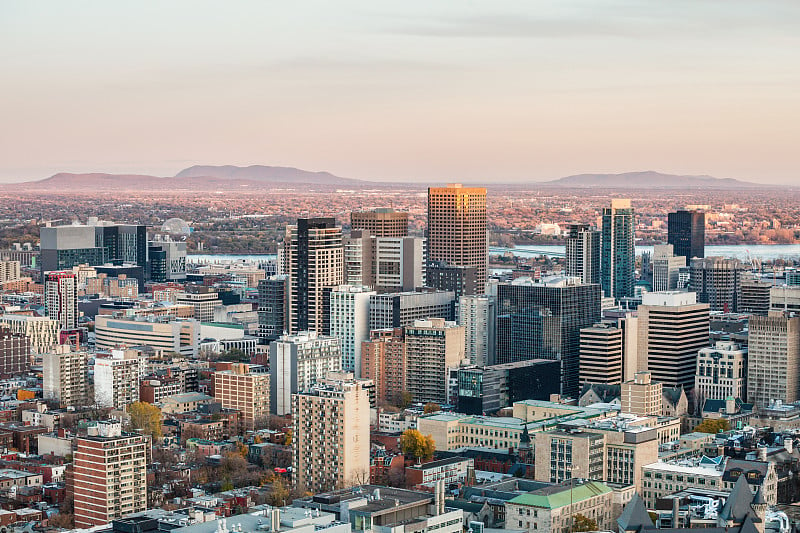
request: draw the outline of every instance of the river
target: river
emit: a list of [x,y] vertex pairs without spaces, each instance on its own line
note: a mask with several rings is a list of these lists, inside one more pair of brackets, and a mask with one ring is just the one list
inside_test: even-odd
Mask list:
[[[800,244],[792,244],[788,245],[705,245],[705,256],[719,256],[736,258],[747,261],[750,257],[762,260],[787,259],[800,260]],[[236,261],[245,261],[258,263],[277,259],[275,254],[187,254],[187,262],[195,264],[203,264],[224,263]],[[494,255],[502,254],[508,251],[520,257],[531,257],[543,255],[550,256],[564,256],[564,245],[521,245],[514,248],[490,247],[490,253]],[[652,253],[654,246],[636,246],[637,255],[646,252]]]

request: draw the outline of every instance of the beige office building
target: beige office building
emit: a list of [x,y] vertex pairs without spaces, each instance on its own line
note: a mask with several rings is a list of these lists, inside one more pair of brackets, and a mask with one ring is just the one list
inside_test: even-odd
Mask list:
[[407,387],[415,402],[432,402],[440,404],[448,403],[448,369],[457,367],[465,362],[465,331],[464,327],[440,318],[432,318],[427,320],[415,320],[414,325],[405,329]]
[[689,392],[694,386],[697,356],[699,349],[709,346],[709,304],[696,302],[696,293],[675,291],[643,293],[642,304],[638,308],[638,323],[639,337],[638,352],[639,370],[646,370],[650,372],[653,380],[671,387],[683,387]]
[[622,383],[623,377],[623,330],[610,323],[604,322],[580,330],[580,360],[579,379],[581,384],[611,384],[616,385]]
[[222,303],[215,289],[204,286],[188,285],[185,292],[178,295],[176,304],[189,305],[193,307],[193,318],[198,321],[207,323],[214,321],[214,311],[216,307]]
[[370,408],[368,391],[360,381],[342,380],[318,386],[308,391],[293,395],[292,413],[295,431],[292,441],[293,455],[293,482],[298,491],[317,493],[368,483],[370,471]]
[[404,237],[408,235],[408,213],[396,211],[390,208],[379,208],[369,211],[352,212],[350,216],[351,224],[351,230],[367,230],[372,235],[378,237]]
[[634,380],[624,382],[621,387],[621,412],[645,416],[662,416],[662,383],[652,382],[652,377],[650,372],[638,372],[635,376]]
[[57,400],[61,407],[77,407],[90,405],[94,401],[87,393],[89,385],[88,368],[89,353],[85,351],[74,351],[70,345],[59,345],[54,347],[53,351],[43,354],[43,398]]
[[100,350],[108,350],[123,346],[127,347],[144,345],[166,353],[174,353],[188,357],[196,357],[200,340],[200,324],[197,320],[189,319],[172,320],[168,317],[161,317],[156,321],[146,321],[142,318],[136,319],[119,318],[109,315],[96,315],[95,320],[96,348]]
[[737,398],[744,401],[746,397],[745,393],[748,349],[730,341],[717,341],[715,347],[699,349],[695,382],[695,397],[699,402],[708,399],[714,399],[723,400],[729,397]]
[[486,188],[466,188],[459,184],[450,184],[446,187],[433,187],[428,189],[428,257],[430,262],[446,262],[449,266],[476,267],[476,285],[480,288],[485,287],[487,279],[488,248],[487,229]]
[[223,408],[238,410],[241,414],[241,420],[244,427],[252,428],[263,423],[270,413],[270,375],[264,366],[236,363],[230,370],[218,371],[213,374],[214,397],[221,402]]
[[800,316],[794,316],[778,311],[771,311],[769,316],[751,316],[749,322],[747,389],[748,401],[761,408],[766,408],[771,402],[779,400],[785,403],[792,403],[800,400]]

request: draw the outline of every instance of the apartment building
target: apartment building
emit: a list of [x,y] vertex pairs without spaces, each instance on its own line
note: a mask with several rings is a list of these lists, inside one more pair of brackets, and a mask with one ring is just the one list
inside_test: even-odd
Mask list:
[[416,320],[412,326],[405,329],[407,374],[413,378],[406,380],[408,390],[415,402],[434,402],[440,404],[448,403],[448,369],[455,368],[464,363],[465,340],[463,327],[440,318],[434,318],[427,320]]
[[265,366],[237,363],[232,365],[230,370],[218,371],[213,374],[214,397],[222,403],[222,407],[226,409],[232,409],[240,412],[240,419],[245,427],[250,429],[263,423],[270,413],[270,375]]
[[362,374],[362,343],[369,338],[369,314],[370,298],[377,293],[365,286],[355,285],[341,285],[331,291],[330,296],[329,318],[330,324],[330,335],[339,339],[341,352],[341,368],[354,373],[359,378]]
[[624,382],[621,386],[621,412],[645,416],[661,416],[663,411],[662,404],[662,383],[652,381],[652,376],[650,372],[638,372],[635,376],[634,380]]
[[5,314],[0,317],[0,327],[5,327],[9,329],[14,333],[22,334],[29,338],[32,352],[38,354],[45,353],[58,343],[58,336],[60,325],[58,321],[47,317],[40,317],[25,315]]
[[270,387],[270,408],[272,413],[281,416],[291,414],[292,394],[307,390],[325,378],[329,372],[339,371],[342,367],[341,341],[338,337],[320,335],[315,332],[302,332],[295,335],[283,335],[269,345],[269,356],[271,380]]
[[90,384],[88,371],[90,355],[87,351],[75,350],[69,345],[56,345],[52,351],[43,354],[43,398],[57,400],[62,408],[69,407],[77,407],[89,405],[94,401],[87,393]]
[[112,350],[110,356],[103,357],[95,356],[94,373],[94,379],[95,403],[101,407],[111,407],[124,410],[127,405],[139,401],[140,379],[144,371],[146,360],[135,350]]
[[369,393],[360,381],[344,380],[336,382],[330,382],[292,396],[292,414],[295,431],[292,441],[293,459],[293,483],[299,490],[317,493],[369,482],[370,464],[370,436],[369,432],[370,416]]
[[362,378],[371,380],[375,383],[376,399],[379,404],[386,403],[396,405],[401,404],[402,394],[407,391],[407,376],[406,372],[407,362],[407,349],[405,341],[404,328],[388,328],[371,331],[369,340],[362,342]]
[[747,384],[747,393],[748,401],[764,408],[777,399],[787,404],[800,400],[800,316],[780,311],[771,311],[769,316],[751,316],[749,322]]
[[125,434],[121,432],[121,424],[117,422],[98,422],[96,426],[90,427],[88,436],[77,438],[74,460],[74,518],[76,528],[87,528],[109,524],[112,520],[147,509],[147,489],[146,470],[149,463],[150,447],[149,437],[141,435]]

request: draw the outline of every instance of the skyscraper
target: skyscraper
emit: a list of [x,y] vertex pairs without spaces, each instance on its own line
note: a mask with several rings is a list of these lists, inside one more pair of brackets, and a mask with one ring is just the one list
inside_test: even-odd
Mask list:
[[603,208],[602,217],[601,287],[606,297],[622,298],[623,297],[634,297],[635,273],[634,219],[634,212],[629,199],[613,199],[610,208]]
[[692,259],[690,270],[689,290],[696,293],[698,301],[709,304],[711,311],[739,312],[742,293],[742,279],[745,269],[744,265],[737,259],[729,259],[721,257],[711,257],[702,259]]
[[310,219],[298,219],[297,224],[287,226],[279,260],[281,272],[289,275],[289,332],[294,333],[301,331],[312,331],[323,332],[323,320],[325,313],[323,293],[325,289],[337,286],[343,283],[343,252],[341,227],[336,226],[334,218],[314,218]]
[[378,237],[404,237],[408,235],[408,213],[396,211],[390,208],[378,208],[368,211],[352,212],[350,217],[351,225],[351,230],[368,230],[371,235]]
[[342,285],[332,291],[330,295],[330,335],[339,339],[341,345],[342,369],[354,373],[356,377],[361,377],[361,343],[369,338],[369,320],[370,296],[377,294],[367,287],[354,285]]
[[640,363],[640,370],[646,370],[651,373],[652,379],[671,387],[683,387],[688,391],[694,387],[697,356],[700,349],[709,346],[709,308],[707,304],[697,302],[695,294],[691,292],[671,291],[644,293],[642,303],[638,308],[639,343],[638,356]]
[[674,290],[678,288],[679,269],[685,266],[686,261],[684,257],[674,255],[674,247],[670,244],[665,245],[655,245],[652,263],[653,275],[653,291],[661,291]]
[[449,265],[476,268],[475,284],[482,292],[487,279],[488,247],[487,233],[486,188],[465,188],[458,184],[450,184],[446,187],[428,188],[428,255],[430,262],[443,262]]
[[298,490],[316,493],[368,483],[370,474],[370,412],[369,393],[361,381],[343,380],[318,386],[292,396],[292,414],[295,431],[292,440],[293,462],[292,474],[294,485]]
[[585,224],[570,224],[566,244],[566,264],[565,271],[567,276],[580,277],[583,283],[600,284],[600,261],[601,237],[600,232]]
[[288,275],[279,275],[260,280],[258,286],[258,310],[259,328],[258,335],[263,341],[270,342],[281,336],[288,328],[287,320],[288,294]]
[[70,271],[57,271],[45,273],[45,304],[47,316],[52,319],[58,321],[61,329],[73,329],[77,327],[78,311],[77,288],[77,280],[75,274]]
[[693,258],[704,258],[705,224],[705,213],[696,211],[677,210],[679,211],[668,214],[668,243],[674,246],[675,255],[685,257],[686,261],[685,265],[688,266]]
[[489,295],[470,295],[460,297],[459,314],[459,324],[465,328],[465,334],[466,356],[472,364],[482,366],[494,364],[496,336],[496,299]]
[[751,316],[749,322],[747,377],[747,400],[761,408],[766,408],[772,401],[779,400],[788,404],[800,400],[800,316],[778,311],[770,311],[769,316]]
[[531,359],[545,359],[561,361],[562,369],[561,391],[566,395],[577,395],[579,375],[580,330],[600,321],[600,287],[595,284],[583,284],[578,277],[555,277],[545,278],[539,283],[525,277],[497,285],[497,319],[496,364]]

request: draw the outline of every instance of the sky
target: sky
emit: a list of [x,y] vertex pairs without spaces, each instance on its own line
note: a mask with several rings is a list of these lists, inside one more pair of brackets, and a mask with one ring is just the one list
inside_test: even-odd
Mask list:
[[704,174],[768,183],[800,184],[800,3],[796,0],[489,0],[321,1],[85,0],[0,0],[0,182],[37,180],[59,172],[143,173],[168,176],[194,164],[283,165],[369,180],[499,182],[547,180],[578,173],[653,170],[683,174]]

